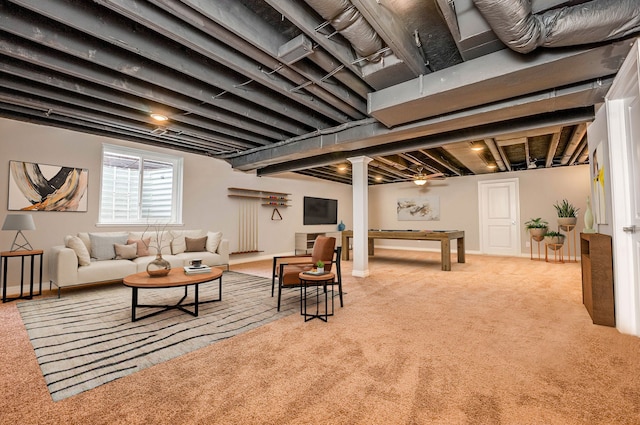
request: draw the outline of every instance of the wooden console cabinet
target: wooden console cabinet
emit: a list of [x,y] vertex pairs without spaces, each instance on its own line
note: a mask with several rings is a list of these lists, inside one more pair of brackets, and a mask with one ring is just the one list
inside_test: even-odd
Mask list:
[[319,236],[336,237],[336,246],[340,246],[341,242],[340,232],[310,232],[308,233],[295,233],[295,255],[300,255],[311,254],[315,240]]
[[610,236],[597,233],[580,233],[583,302],[592,319],[594,324],[615,327],[614,293],[612,251],[612,240]]

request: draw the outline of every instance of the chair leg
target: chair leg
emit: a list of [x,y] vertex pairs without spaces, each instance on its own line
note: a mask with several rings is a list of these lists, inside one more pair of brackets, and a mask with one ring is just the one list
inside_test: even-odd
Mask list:
[[274,257],[273,261],[272,272],[272,290],[271,295],[273,298],[274,294],[275,283],[276,269],[276,260]]
[[277,311],[280,311],[281,301],[281,296],[282,284],[281,286],[279,281],[278,290],[278,296]]

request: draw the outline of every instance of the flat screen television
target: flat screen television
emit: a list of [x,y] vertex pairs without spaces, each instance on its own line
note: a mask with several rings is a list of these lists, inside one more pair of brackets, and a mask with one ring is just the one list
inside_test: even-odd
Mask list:
[[317,198],[304,196],[303,225],[333,224],[337,224],[337,200],[333,199]]

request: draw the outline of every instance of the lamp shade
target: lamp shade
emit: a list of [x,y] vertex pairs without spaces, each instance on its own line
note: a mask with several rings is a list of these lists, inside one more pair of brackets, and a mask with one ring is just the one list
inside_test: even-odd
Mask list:
[[18,230],[16,231],[25,230],[35,230],[35,224],[32,216],[27,214],[8,214],[5,218],[2,230]]

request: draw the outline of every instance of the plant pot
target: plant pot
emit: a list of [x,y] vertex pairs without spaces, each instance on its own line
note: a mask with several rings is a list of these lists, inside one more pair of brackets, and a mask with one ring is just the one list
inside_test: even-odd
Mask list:
[[168,275],[171,269],[170,262],[162,258],[162,254],[157,254],[155,259],[150,262],[147,266],[146,270],[150,277],[159,277]]
[[530,233],[531,236],[534,241],[539,242],[543,240],[545,235],[549,228],[545,227],[543,228],[531,228],[529,229]]
[[545,236],[544,239],[545,243],[550,249],[554,250],[561,249],[564,242],[565,237],[563,236]]
[[558,224],[562,230],[566,231],[570,230],[568,226],[575,226],[577,221],[577,217],[558,217]]

